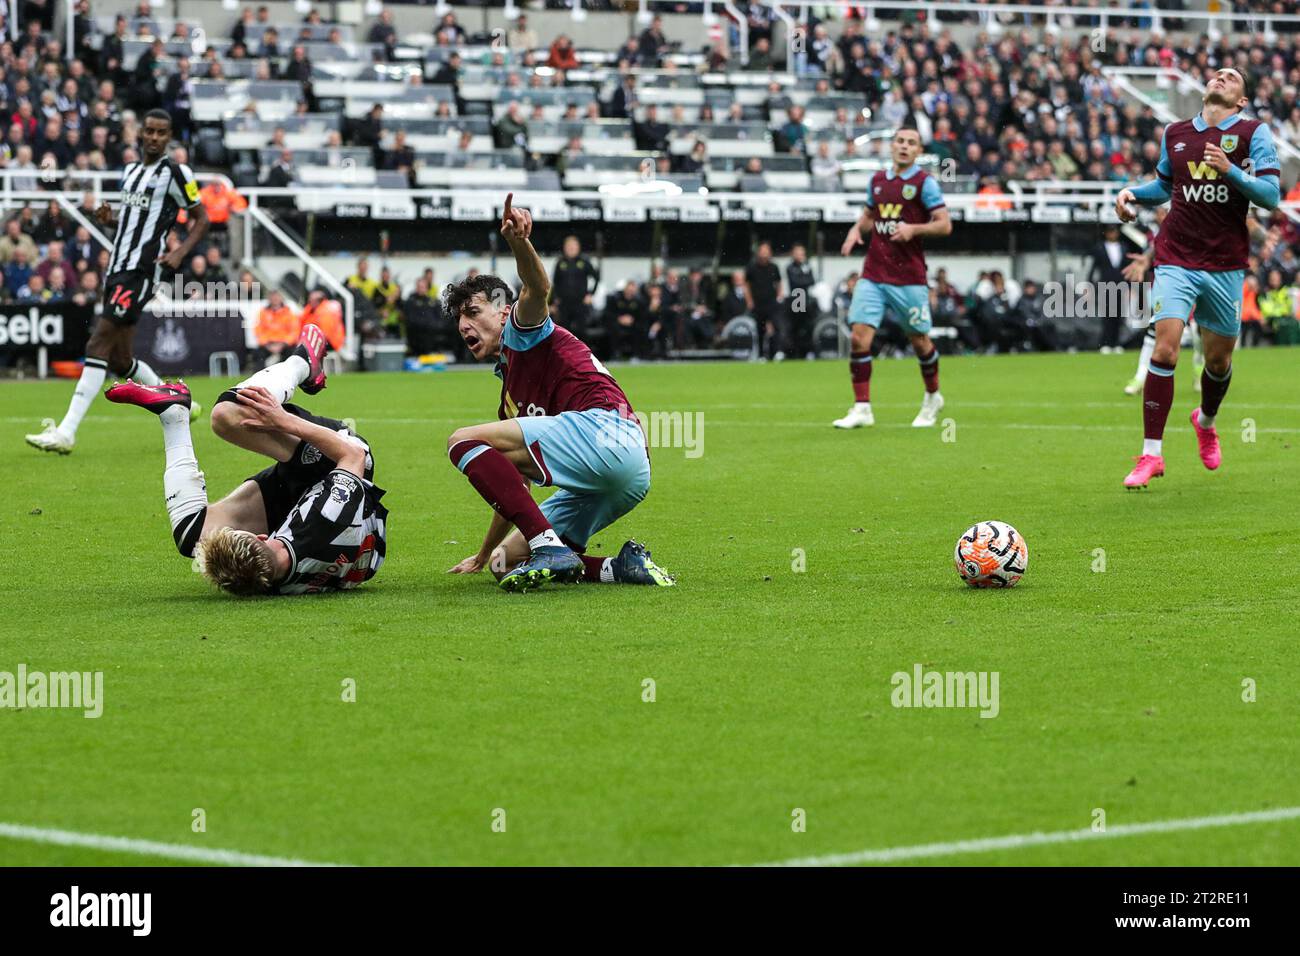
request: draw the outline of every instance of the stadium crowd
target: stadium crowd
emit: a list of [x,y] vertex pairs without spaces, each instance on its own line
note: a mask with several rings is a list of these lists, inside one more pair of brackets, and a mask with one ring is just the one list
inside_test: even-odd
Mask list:
[[[1036,28],[1031,18],[1002,15],[1003,28],[960,46],[945,26],[980,21],[980,12],[940,14],[933,23],[906,14],[874,30],[855,16],[836,23],[839,10],[814,8],[799,54],[787,64],[785,44],[774,42],[771,8],[742,2],[748,46],[712,41],[696,50],[700,73],[790,71],[812,81],[812,94],[852,98],[817,120],[773,78],[765,102],[716,110],[706,102],[688,122],[680,107],[646,104],[639,78],[645,70],[682,71],[658,17],[617,49],[615,83],[597,89],[599,99],[565,107],[564,119],[629,119],[637,148],[653,154],[659,174],[692,174],[709,163],[711,122],[765,123],[777,155],[800,157],[816,188],[839,190],[847,163],[881,155],[885,141],[860,135],[867,116],[883,129],[907,122],[917,125],[929,154],[984,191],[1000,194],[1011,181],[1129,181],[1152,176],[1163,129],[1150,110],[1122,101],[1101,71],[1105,64],[1174,67],[1203,78],[1216,67],[1233,64],[1251,80],[1254,114],[1270,123],[1281,140],[1300,141],[1300,35],[1282,23],[1266,44],[1261,34],[1178,34],[1178,20],[1166,17],[1163,31],[1150,30],[1149,4],[1134,4],[1110,21],[1105,43]],[[300,83],[299,114],[317,108],[308,38],[315,29],[336,32],[313,7],[298,24],[272,23],[268,7],[245,6],[229,29],[229,46],[170,56],[167,43],[192,40],[188,24],[177,21],[166,36],[148,0],[101,34],[89,0],[77,0],[72,59],[52,30],[52,3],[34,4],[18,40],[0,43],[0,107],[9,118],[0,153],[12,191],[82,190],[139,157],[139,115],[157,106],[173,114],[181,160],[198,129],[191,116],[198,63],[207,79],[221,77],[224,62],[254,60],[252,77]],[[728,321],[742,315],[756,319],[767,355],[805,355],[821,312],[809,291],[817,281],[801,247],[783,274],[762,242],[748,266],[718,275],[687,262],[610,289],[597,309],[595,267],[566,242],[555,276],[557,319],[595,339],[603,356],[645,358],[716,345]],[[506,34],[504,50],[468,29],[454,9],[429,19],[436,45],[464,51],[446,57],[425,82],[453,88],[437,115],[455,118],[460,111],[459,76],[470,59],[505,71],[504,108],[492,123],[496,149],[522,149],[531,165],[564,169],[581,143],[547,156],[529,150],[529,129],[542,107],[528,104],[529,90],[574,88],[579,53],[568,36],[541,37],[521,15]],[[92,300],[103,280],[103,253],[57,203],[32,202],[10,215],[0,245],[4,301]],[[1043,283],[987,274],[971,289],[957,291],[940,268],[931,281],[936,324],[952,326],[967,350],[1090,347],[1037,312]],[[407,338],[413,350],[459,347],[441,317],[432,269],[403,285],[391,267],[360,263],[348,282],[365,304],[360,329],[367,340]],[[1258,224],[1243,319],[1252,326],[1247,340],[1295,341],[1296,230],[1283,215]],[[420,160],[397,122],[389,124],[379,104],[328,134],[324,147],[371,150],[377,167],[415,177]],[[279,297],[257,326],[264,357],[272,357],[294,324],[305,320]],[[277,158],[260,172],[263,185],[291,186],[298,180],[294,155],[281,128],[270,139]],[[185,266],[184,279],[226,280],[219,229],[214,240]],[[302,310],[334,339],[341,339],[338,303],[315,291]],[[210,216],[219,224],[240,208],[240,198],[217,184],[203,191]],[[386,9],[364,28],[365,39],[393,53],[400,38]],[[1233,3],[1240,13],[1296,13],[1296,3]],[[842,308],[853,288],[851,276],[834,288],[835,308]],[[128,69],[126,43],[151,41]],[[699,4],[659,3],[655,10],[693,13]],[[764,160],[751,156],[744,172],[762,174]],[[1184,4],[1163,1],[1154,7],[1176,15]]]

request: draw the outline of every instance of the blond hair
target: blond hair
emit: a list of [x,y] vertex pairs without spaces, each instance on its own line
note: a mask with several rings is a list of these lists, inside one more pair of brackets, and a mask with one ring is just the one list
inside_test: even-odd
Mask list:
[[270,552],[266,545],[250,532],[224,527],[205,537],[200,543],[198,555],[204,575],[217,587],[234,595],[248,595],[263,594],[270,591],[274,572]]

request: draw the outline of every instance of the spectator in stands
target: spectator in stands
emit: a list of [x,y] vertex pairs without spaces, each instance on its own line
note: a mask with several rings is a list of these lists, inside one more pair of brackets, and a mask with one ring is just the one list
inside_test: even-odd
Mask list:
[[701,267],[693,265],[677,294],[678,313],[682,316],[682,325],[677,334],[677,341],[682,345],[698,348],[711,346],[715,337],[715,329],[713,307],[714,300],[712,283]]
[[749,71],[769,71],[775,68],[775,64],[771,52],[770,40],[766,37],[759,37],[750,52],[748,61],[744,68]]
[[623,67],[620,72],[620,82],[612,94],[608,109],[608,115],[612,118],[626,119],[631,117],[637,104],[636,75]]
[[671,344],[673,319],[665,296],[664,287],[657,283],[647,284],[642,320],[645,327],[645,357],[666,358]]
[[772,260],[772,249],[770,243],[764,241],[759,244],[754,258],[745,269],[745,286],[748,312],[758,324],[759,333],[763,340],[765,354],[770,358],[778,360],[785,358],[786,336],[786,320],[782,306],[785,299],[780,271]]
[[414,149],[407,144],[406,131],[399,128],[395,134],[392,148],[384,153],[382,168],[386,170],[397,171],[405,175],[411,188],[415,188],[415,178],[416,156]]
[[401,310],[405,318],[408,355],[425,355],[443,349],[455,351],[458,359],[464,359],[463,342],[455,331],[453,324],[447,320],[436,292],[427,277],[423,275],[415,281],[412,294],[402,302]]
[[380,277],[376,285],[374,299],[379,315],[382,330],[387,338],[404,338],[404,317],[401,310],[401,288],[394,279],[390,268],[386,265],[382,267]]
[[666,152],[668,148],[668,142],[670,131],[669,126],[659,120],[657,107],[652,104],[646,106],[644,112],[644,119],[640,121],[633,120],[633,135],[637,150],[655,152]]
[[393,24],[393,15],[391,10],[384,8],[380,12],[377,20],[372,24],[367,33],[367,43],[376,44],[389,48],[396,46],[397,32]]
[[1254,347],[1265,336],[1266,330],[1259,304],[1259,284],[1257,276],[1248,272],[1244,281],[1241,311],[1241,347]]
[[230,34],[230,38],[233,43],[246,44],[250,34],[250,30],[254,25],[254,9],[250,6],[245,6],[241,12],[240,17],[232,28]]
[[281,79],[295,81],[305,85],[310,84],[313,72],[313,66],[306,47],[301,44],[296,44],[292,49],[290,57],[281,75]]
[[664,56],[671,50],[663,30],[663,24],[661,16],[655,15],[652,19],[650,24],[640,35],[637,42],[637,61],[642,68],[658,68]]
[[66,258],[80,271],[93,265],[94,258],[98,245],[92,238],[85,226],[78,226],[75,231],[73,237],[65,243]]
[[792,152],[807,153],[806,140],[810,132],[809,128],[805,122],[806,113],[804,107],[797,105],[791,105],[787,111],[787,120],[776,132],[776,148],[778,152]]
[[552,282],[552,317],[557,324],[580,336],[584,336],[591,322],[593,296],[599,281],[599,272],[587,257],[583,256],[579,239],[571,234],[563,241],[562,254],[555,263]]
[[527,123],[522,114],[519,103],[512,100],[508,105],[505,113],[493,127],[494,146],[498,149],[507,149],[515,147],[527,149],[528,130]]
[[[1107,310],[1107,314],[1101,316],[1102,328],[1100,351],[1104,354],[1123,351],[1120,339],[1122,327],[1128,313],[1127,289],[1128,284],[1122,272],[1129,263],[1131,255],[1139,251],[1136,246],[1122,236],[1118,225],[1110,224],[1104,227],[1101,240],[1093,250],[1091,267],[1087,278],[1089,282],[1097,283],[1094,300],[1099,308],[1114,305],[1118,308]],[[1116,294],[1122,288],[1123,292]]]
[[46,302],[63,302],[67,300],[69,291],[73,287],[68,284],[65,278],[65,273],[56,269],[49,274],[45,281],[47,286],[48,292],[46,296]]
[[321,288],[315,288],[309,293],[307,303],[301,315],[301,325],[315,325],[321,328],[334,351],[341,351],[346,343],[346,330],[341,306],[336,300],[326,298],[325,293]]
[[639,358],[643,355],[646,342],[644,320],[644,303],[635,280],[628,279],[619,293],[608,298],[605,308],[606,346],[609,359]]
[[752,316],[752,309],[747,284],[745,270],[736,270],[732,272],[728,293],[721,301],[719,307],[719,317],[723,325],[740,316]]
[[434,32],[439,37],[446,37],[445,42],[450,45],[462,45],[466,39],[466,31],[458,22],[454,12],[447,12],[441,19]]
[[529,27],[526,14],[520,12],[507,34],[507,45],[511,50],[530,51],[535,50],[539,45],[539,39],[537,33]]
[[707,148],[704,140],[696,138],[693,142],[689,153],[677,156],[677,172],[685,174],[695,174],[704,172],[707,168],[708,164]]
[[[6,221],[4,235],[0,237],[0,264],[7,265],[14,260],[16,253],[21,250],[24,254],[25,262],[35,262],[39,256],[36,244],[31,236],[23,232],[21,222],[16,216]],[[20,283],[16,283],[7,279],[6,283],[10,289],[17,288]]]
[[812,189],[819,192],[838,192],[841,188],[840,176],[841,170],[841,163],[832,156],[830,142],[822,139],[818,144],[815,153],[809,162],[809,171],[812,177]]
[[1007,317],[1007,323],[1020,343],[1038,351],[1057,351],[1059,344],[1055,325],[1045,314],[1045,297],[1040,283],[1028,278],[1022,282],[1021,295]]
[[353,122],[351,134],[353,145],[371,149],[374,154],[375,165],[379,165],[381,143],[383,132],[383,104],[375,103],[364,117]]
[[203,254],[206,262],[208,282],[224,284],[231,282],[230,277],[225,268],[220,247],[211,243]]
[[1004,276],[1000,271],[994,270],[985,276],[974,294],[976,299],[975,316],[980,341],[989,353],[1009,350],[1010,340],[1008,335],[1007,320],[1011,310],[1010,299]]
[[372,303],[376,303],[377,293],[379,282],[369,275],[369,263],[367,257],[363,256],[357,259],[354,273],[345,280],[345,286],[358,293],[363,298]]
[[100,297],[100,282],[98,272],[88,269],[80,274],[77,289],[71,297],[71,301],[78,305],[95,305]]
[[57,273],[62,274],[61,287],[70,288],[76,284],[76,272],[72,265],[64,258],[64,248],[62,242],[53,242],[47,247],[46,258],[37,267],[36,271],[49,287],[53,288],[52,274]]
[[31,237],[34,242],[43,245],[53,242],[64,243],[73,236],[75,230],[71,219],[64,214],[63,207],[56,201],[51,201],[47,206],[45,214],[33,230]]
[[1295,297],[1293,288],[1286,284],[1282,271],[1276,267],[1268,270],[1266,289],[1258,295],[1258,306],[1263,321],[1272,329],[1275,343],[1279,345],[1289,345],[1300,344],[1300,324],[1297,325]]
[[253,328],[253,335],[257,340],[257,351],[253,354],[258,368],[284,360],[297,342],[301,326],[298,318],[278,289],[273,289],[266,299],[266,303],[257,314],[257,323]]
[[816,280],[807,257],[806,246],[797,243],[791,250],[791,260],[787,266],[786,275],[789,292],[787,299],[786,317],[789,345],[795,355],[803,354],[808,358],[813,358],[813,330],[819,318],[819,306],[812,290]]
[[[227,229],[231,214],[245,211],[248,206],[247,200],[221,178],[217,177],[207,182],[200,190],[200,199],[207,213],[211,226],[215,228],[217,234],[224,234]],[[264,185],[272,185],[268,181]]]
[[44,302],[49,300],[50,294],[43,278],[39,275],[32,273],[24,285],[18,288],[15,297],[18,302]]
[[173,131],[178,139],[188,142],[191,136],[194,82],[189,57],[180,57],[177,62],[177,72],[168,77],[163,96],[163,107],[172,115]]
[[581,66],[572,41],[566,34],[560,34],[551,44],[548,55],[546,65],[553,69],[567,71],[577,69]]

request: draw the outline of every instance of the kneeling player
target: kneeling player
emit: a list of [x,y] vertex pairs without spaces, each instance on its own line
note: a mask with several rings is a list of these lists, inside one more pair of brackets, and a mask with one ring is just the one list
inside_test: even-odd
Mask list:
[[320,329],[308,325],[290,359],[259,372],[219,397],[211,416],[214,433],[233,444],[271,457],[276,463],[248,479],[221,500],[209,506],[203,473],[198,468],[189,427],[190,394],[184,383],[145,386],[132,382],[114,385],[105,396],[112,402],[137,405],[158,414],[163,427],[166,462],[164,489],[175,542],[182,556],[198,556],[204,574],[218,587],[235,594],[297,594],[355,587],[375,574],[385,559],[387,510],[380,502],[384,492],[373,484],[373,462],[368,445],[339,420],[317,417],[287,402],[298,385],[312,395],[325,386],[321,364],[326,344]]
[[[451,573],[476,573],[489,566],[505,590],[525,590],[549,582],[572,583],[580,580],[669,586],[675,580],[650,560],[650,551],[629,540],[615,558],[581,555],[591,536],[634,508],[649,493],[650,469],[645,437],[620,386],[582,341],[554,323],[546,311],[550,280],[530,240],[532,221],[527,210],[514,210],[506,197],[501,232],[513,251],[523,288],[513,306],[510,287],[497,276],[479,275],[447,288],[446,306],[474,358],[495,358],[502,385],[499,421],[456,430],[448,441],[450,459],[496,512],[480,551],[451,568]],[[523,479],[561,488],[539,507]]]

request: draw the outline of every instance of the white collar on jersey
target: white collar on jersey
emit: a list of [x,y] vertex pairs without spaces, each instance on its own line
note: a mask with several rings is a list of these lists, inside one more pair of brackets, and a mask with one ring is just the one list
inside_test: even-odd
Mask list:
[[[1217,124],[1217,128],[1221,130],[1227,130],[1239,120],[1241,119],[1241,113],[1234,113]],[[1209,128],[1209,124],[1203,119],[1202,114],[1198,112],[1193,118],[1192,122],[1194,127],[1198,132],[1202,132]]]
[[896,177],[903,179],[909,179],[920,171],[918,166],[915,162],[913,165],[908,167],[901,173],[896,174],[891,167],[887,172],[887,179],[892,179]]

